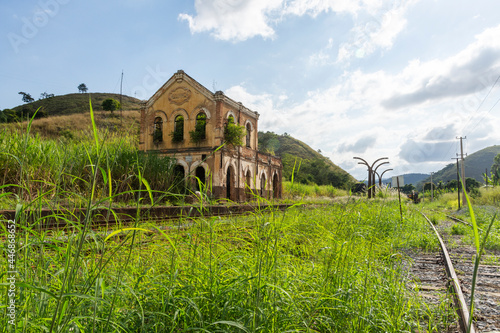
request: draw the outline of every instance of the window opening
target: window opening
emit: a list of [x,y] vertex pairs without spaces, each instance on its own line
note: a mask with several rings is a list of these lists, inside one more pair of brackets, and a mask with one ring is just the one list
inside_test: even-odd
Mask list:
[[205,186],[205,180],[206,182],[205,174],[205,170],[202,166],[198,166],[195,171],[196,181],[196,190],[198,191],[202,191]]
[[184,117],[180,115],[178,115],[175,119],[174,127],[174,131],[172,135],[172,141],[176,143],[181,142],[184,140]]
[[154,121],[153,141],[155,144],[159,143],[163,141],[163,119],[160,117],[156,117]]
[[246,127],[246,147],[250,148],[251,146],[251,127],[249,123],[248,123]]
[[191,141],[195,143],[198,143],[206,139],[206,125],[207,117],[205,113],[201,112],[196,116],[195,130],[190,132]]

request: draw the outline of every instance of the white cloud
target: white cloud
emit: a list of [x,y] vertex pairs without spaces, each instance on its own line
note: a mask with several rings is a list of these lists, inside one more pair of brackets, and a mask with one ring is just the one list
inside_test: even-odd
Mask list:
[[384,106],[390,109],[409,107],[428,102],[480,93],[491,85],[500,72],[500,25],[495,28],[491,28],[476,36],[476,41],[457,54],[446,59],[430,61],[426,63],[421,63],[417,60],[412,62],[397,78],[399,89],[394,90],[395,93],[383,102]]
[[281,132],[289,125],[289,119],[286,115],[280,108],[282,102],[287,101],[287,96],[283,95],[277,96],[276,100],[272,94],[262,94],[258,95],[250,94],[241,84],[230,88],[225,91],[225,94],[232,99],[236,101],[241,101],[243,105],[244,105],[253,111],[257,111],[261,116],[259,122],[259,130]]
[[271,14],[282,6],[282,0],[196,0],[195,3],[196,16],[185,14],[180,14],[179,19],[187,21],[192,33],[196,33],[208,31],[212,33],[214,37],[221,40],[242,41],[257,36],[261,36],[264,38],[270,38],[274,37],[275,31],[270,25],[273,15]]
[[347,13],[354,14],[359,10],[362,5],[362,1],[346,0],[292,0],[287,3],[284,13],[287,14],[291,14],[299,16],[306,14],[316,16],[321,13],[331,11],[339,13]]
[[[352,16],[356,22],[352,32],[352,40],[342,45],[339,51],[339,60],[344,60],[356,54],[369,54],[379,47],[390,48],[395,38],[402,30],[406,23],[404,17],[409,4],[419,0],[413,0],[397,7],[391,0],[248,0],[195,0],[195,15],[183,13],[178,16],[180,20],[188,21],[191,33],[210,32],[217,39],[237,42],[258,36],[265,38],[275,38],[275,31],[272,26],[291,15],[298,16],[308,15],[315,17],[321,13],[330,12]],[[320,62],[326,55],[318,54]],[[358,19],[361,15],[365,19]]]
[[[452,57],[427,61],[412,60],[396,74],[381,70],[370,72],[359,70],[343,73],[335,84],[325,89],[319,89],[307,92],[302,102],[293,104],[285,98],[281,99],[265,93],[254,95],[240,85],[227,90],[227,95],[260,112],[260,130],[271,130],[280,134],[286,132],[310,145],[315,149],[319,149],[335,163],[357,177],[362,177],[365,171],[351,160],[356,155],[371,161],[386,155],[397,173],[434,171],[450,162],[449,158],[455,156],[456,136],[471,136],[471,146],[479,149],[500,142],[500,134],[493,130],[492,125],[500,120],[491,111],[496,105],[500,84],[482,106],[480,112],[476,112],[485,97],[485,88],[490,88],[500,73],[500,68],[493,73],[488,72],[496,68],[497,60],[487,55],[500,49],[500,26],[485,31],[477,36],[476,40]],[[465,88],[456,92],[447,90],[446,85],[431,98],[425,98],[388,109],[387,102],[396,96],[407,94],[413,96],[424,87],[439,87],[441,82],[452,82],[457,88],[462,84]]]
[[379,49],[390,49],[398,35],[403,31],[407,23],[406,16],[408,9],[416,2],[415,0],[402,3],[384,2],[377,2],[365,8],[367,15],[360,18],[355,17],[355,24],[351,31],[349,41],[342,43],[339,48],[337,58],[337,62],[348,62],[352,57],[363,58],[373,53]]

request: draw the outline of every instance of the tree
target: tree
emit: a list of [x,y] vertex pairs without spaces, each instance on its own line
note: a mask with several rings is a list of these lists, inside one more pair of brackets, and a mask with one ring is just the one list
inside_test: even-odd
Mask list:
[[34,100],[31,96],[30,94],[23,92],[22,92],[17,93],[23,96],[22,97],[23,102],[28,103],[30,103],[34,101]]
[[13,122],[17,122],[19,120],[18,116],[14,110],[10,109],[5,109],[1,112],[0,113],[0,122],[5,123]]
[[113,112],[113,111],[121,108],[121,104],[117,101],[111,98],[108,98],[102,102],[102,106],[103,110],[107,111],[111,111],[112,114]]
[[498,185],[500,182],[500,154],[499,154],[495,156],[493,163],[491,167],[491,178],[494,185]]
[[49,94],[46,92],[42,93],[41,92],[40,99],[46,99],[54,97],[54,94]]
[[87,86],[83,83],[81,83],[78,87],[79,92],[82,93],[86,93],[88,90]]
[[412,184],[406,184],[402,187],[401,188],[401,192],[406,193],[404,194],[409,194],[416,189],[414,185]]

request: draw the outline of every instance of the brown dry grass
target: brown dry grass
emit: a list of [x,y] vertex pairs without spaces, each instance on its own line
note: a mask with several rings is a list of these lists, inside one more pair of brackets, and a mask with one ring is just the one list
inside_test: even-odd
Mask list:
[[[78,138],[85,135],[91,131],[91,121],[89,113],[80,113],[76,114],[64,115],[37,119],[32,122],[31,133],[38,134],[43,138],[54,139],[61,137],[67,137]],[[99,129],[103,129],[120,132],[124,134],[134,135],[138,135],[140,120],[140,113],[136,110],[131,111],[123,111],[123,119],[120,115],[120,112],[115,112],[112,116],[109,112],[99,111],[95,112],[95,118],[96,124]],[[20,123],[5,124],[8,131],[26,131],[27,121]]]

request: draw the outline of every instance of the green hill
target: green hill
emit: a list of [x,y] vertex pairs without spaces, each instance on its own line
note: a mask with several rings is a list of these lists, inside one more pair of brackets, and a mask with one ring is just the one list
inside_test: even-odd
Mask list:
[[320,185],[331,185],[341,188],[347,187],[356,182],[356,179],[348,173],[336,165],[328,158],[313,149],[303,142],[292,137],[286,134],[280,135],[270,132],[259,132],[259,150],[280,156],[283,163],[283,178],[290,181],[295,167],[294,181],[302,183],[312,183]]
[[[465,174],[466,178],[473,178],[479,182],[484,183],[483,176],[487,168],[488,174],[493,163],[494,157],[500,153],[500,145],[495,145],[483,149],[467,156],[464,160],[465,168]],[[451,180],[457,180],[457,172],[456,163],[450,163],[444,168],[433,174],[433,182],[435,183],[441,181],[445,183]],[[425,182],[430,181],[430,177],[425,180]]]
[[[108,98],[112,98],[119,101],[120,99],[120,94],[104,93],[74,93],[72,94],[62,95],[38,100],[31,103],[20,105],[12,109],[18,114],[30,115],[39,108],[41,113],[46,116],[64,115],[78,113],[86,113],[89,109],[89,98],[92,98],[92,106],[94,110],[98,111],[102,110],[101,103]],[[133,97],[122,95],[122,110],[139,110],[141,101]]]

